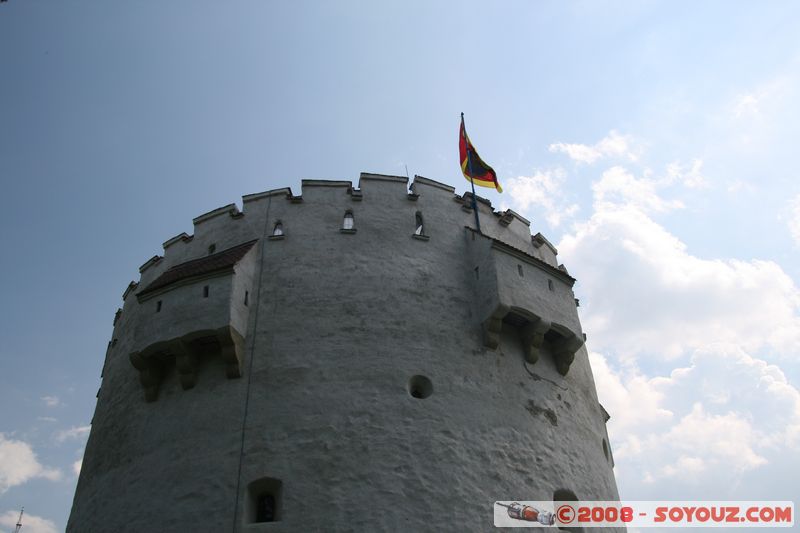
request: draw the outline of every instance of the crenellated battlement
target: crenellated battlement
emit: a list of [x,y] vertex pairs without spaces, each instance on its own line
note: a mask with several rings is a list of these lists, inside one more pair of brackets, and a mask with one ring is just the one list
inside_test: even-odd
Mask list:
[[[464,217],[464,225],[472,227],[472,195],[468,192],[462,195],[456,194],[454,187],[417,175],[409,187],[407,177],[367,173],[361,173],[358,188],[351,181],[307,179],[301,181],[301,195],[295,195],[289,187],[249,194],[242,197],[242,211],[233,203],[212,210],[193,219],[194,231],[192,235],[183,232],[163,242],[163,255],[155,255],[139,268],[143,281],[162,272],[178,262],[205,255],[211,240],[223,240],[222,247],[234,242],[223,236],[246,233],[254,238],[262,236],[266,206],[275,200],[292,205],[298,205],[308,209],[309,204],[323,203],[340,206],[343,214],[355,202],[381,202],[383,208],[396,208],[395,202],[387,202],[386,190],[394,190],[398,199],[403,198],[434,210],[459,209],[470,216]],[[557,267],[556,250],[538,233],[533,238],[530,234],[530,221],[512,210],[496,211],[489,200],[476,196],[483,233],[505,241]],[[284,211],[284,224],[292,225],[292,213]],[[548,243],[550,249],[539,251],[542,242]],[[370,220],[361,220],[358,225],[369,224]],[[157,274],[149,273],[155,267]]]

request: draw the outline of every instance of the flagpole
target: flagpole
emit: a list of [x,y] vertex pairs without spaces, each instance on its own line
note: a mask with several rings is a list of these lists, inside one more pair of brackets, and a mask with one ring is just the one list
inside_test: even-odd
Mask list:
[[480,225],[478,209],[474,184],[474,174],[473,172],[470,154],[470,144],[466,132],[464,117],[464,113],[462,111],[461,116],[465,138],[464,139],[466,149],[472,192],[472,206],[475,216],[476,228],[479,234],[482,234]]

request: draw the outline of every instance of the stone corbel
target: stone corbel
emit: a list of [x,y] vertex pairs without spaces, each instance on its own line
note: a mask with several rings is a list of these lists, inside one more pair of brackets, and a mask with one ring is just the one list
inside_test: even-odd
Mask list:
[[132,352],[129,357],[132,364],[140,373],[140,381],[145,392],[145,401],[152,402],[157,399],[159,386],[163,376],[163,362],[153,357],[144,357],[141,352]]
[[527,362],[532,364],[537,362],[540,356],[540,350],[544,342],[544,337],[551,326],[551,322],[544,319],[540,319],[535,322],[529,322],[522,328],[521,333],[522,340],[525,351],[525,357]]
[[554,347],[554,358],[557,370],[562,375],[566,375],[575,357],[576,352],[584,345],[583,339],[571,332],[571,336],[559,340]]
[[496,349],[499,345],[503,319],[509,311],[509,307],[501,305],[497,307],[493,313],[483,322],[482,326],[484,338],[484,345],[489,348]]

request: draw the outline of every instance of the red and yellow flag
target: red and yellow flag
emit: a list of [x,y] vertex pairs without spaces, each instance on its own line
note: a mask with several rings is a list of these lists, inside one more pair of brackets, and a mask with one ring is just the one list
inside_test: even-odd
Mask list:
[[463,114],[462,113],[459,140],[460,163],[462,172],[466,179],[481,187],[495,188],[498,192],[502,193],[502,189],[498,182],[496,174],[494,170],[482,160],[475,149],[472,145],[466,133]]

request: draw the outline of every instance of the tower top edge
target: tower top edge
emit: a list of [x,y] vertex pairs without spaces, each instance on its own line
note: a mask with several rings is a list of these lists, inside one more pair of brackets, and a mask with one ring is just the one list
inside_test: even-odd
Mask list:
[[362,172],[359,179],[360,181],[367,180],[389,181],[393,182],[404,183],[408,183],[409,178],[405,176],[390,175],[377,173]]
[[414,180],[412,184],[412,191],[417,184],[426,185],[444,190],[449,192],[455,194],[455,187],[451,186],[447,184],[424,177],[419,175],[415,175]]
[[224,214],[228,214],[233,217],[241,215],[241,214],[236,204],[232,203],[215,209],[201,215],[193,219],[193,224],[197,225],[208,220]]
[[347,180],[333,180],[311,179],[302,179],[301,184],[303,188],[310,187],[337,187],[352,188],[352,182]]

